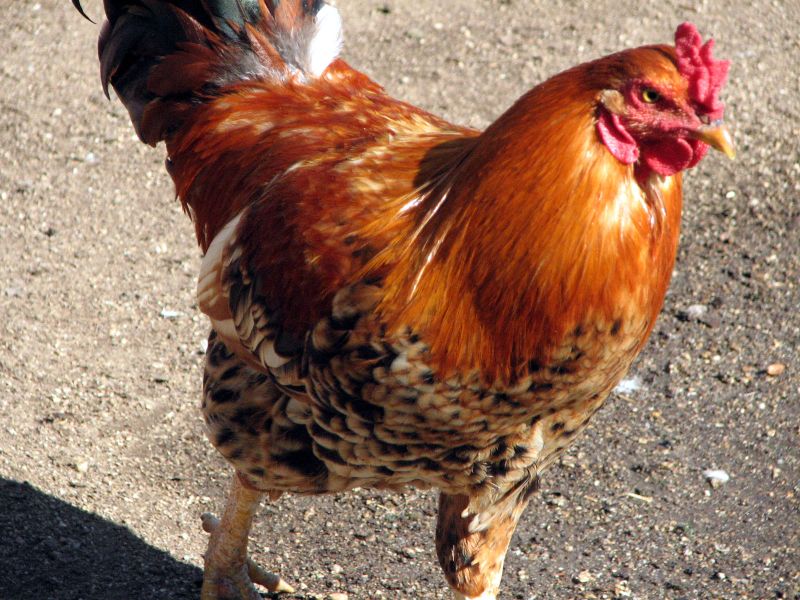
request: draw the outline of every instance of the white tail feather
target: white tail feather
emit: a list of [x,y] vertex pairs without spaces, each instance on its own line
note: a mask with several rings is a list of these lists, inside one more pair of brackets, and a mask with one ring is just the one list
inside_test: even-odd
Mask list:
[[338,56],[341,50],[343,41],[342,32],[342,23],[340,15],[337,9],[330,5],[324,5],[316,15],[316,31],[307,50],[307,70],[316,77],[321,76],[328,67]]
[[313,20],[309,20],[300,30],[290,31],[278,31],[275,41],[276,47],[286,63],[301,73],[309,77],[320,77],[328,67],[338,56],[342,47],[342,23],[340,15],[336,8],[325,3],[317,13]]

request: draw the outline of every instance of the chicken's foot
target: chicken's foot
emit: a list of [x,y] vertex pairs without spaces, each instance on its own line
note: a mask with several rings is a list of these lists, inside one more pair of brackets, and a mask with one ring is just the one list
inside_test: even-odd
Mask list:
[[263,586],[272,592],[284,592],[291,593],[295,590],[279,576],[268,572],[248,558],[247,553],[248,538],[253,517],[263,494],[244,486],[237,475],[234,476],[223,516],[219,519],[208,513],[202,515],[203,529],[211,534],[204,560],[205,566],[201,600],[218,600],[232,598],[238,600],[261,600],[262,597],[255,588],[254,583]]

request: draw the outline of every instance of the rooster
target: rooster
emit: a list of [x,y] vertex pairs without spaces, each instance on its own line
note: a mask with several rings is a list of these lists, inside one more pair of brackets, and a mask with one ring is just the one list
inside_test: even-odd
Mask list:
[[483,132],[460,127],[388,96],[378,84],[340,60],[341,22],[337,9],[318,0],[107,0],[99,46],[102,86],[116,89],[143,143],[166,143],[166,165],[205,254],[198,283],[198,304],[212,322],[201,402],[210,441],[236,470],[223,518],[203,515],[204,528],[210,532],[201,598],[259,598],[255,583],[274,591],[291,591],[291,585],[251,562],[246,550],[251,522],[262,495],[337,493],[355,487],[395,490],[410,486],[440,490],[435,551],[455,599],[496,599],[505,556],[514,529],[545,468],[575,440],[641,351],[661,309],[676,254],[682,201],[681,172],[699,163],[710,147],[734,156],[719,97],[728,69],[690,23],[678,26],[674,44],[629,49],[570,69],[534,87]]

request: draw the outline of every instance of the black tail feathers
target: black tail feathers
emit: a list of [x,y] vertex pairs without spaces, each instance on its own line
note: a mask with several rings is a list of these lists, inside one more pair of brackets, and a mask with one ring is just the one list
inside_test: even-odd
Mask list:
[[[340,42],[340,23],[336,10],[319,0],[103,0],[106,16],[98,43],[103,88],[107,95],[109,83],[127,108],[136,131],[141,140],[154,146],[182,126],[194,106],[206,100],[228,85],[252,79],[282,81],[295,72],[313,77],[319,75],[338,53]],[[79,0],[71,0],[78,11],[88,19]]]

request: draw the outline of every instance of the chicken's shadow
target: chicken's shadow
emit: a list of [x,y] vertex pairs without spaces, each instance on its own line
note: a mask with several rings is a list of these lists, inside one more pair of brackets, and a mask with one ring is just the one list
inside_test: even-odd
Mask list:
[[75,600],[194,599],[198,598],[202,574],[200,569],[176,560],[167,553],[144,542],[126,528],[79,509],[40,491],[26,483],[0,478],[0,598],[11,600]]

